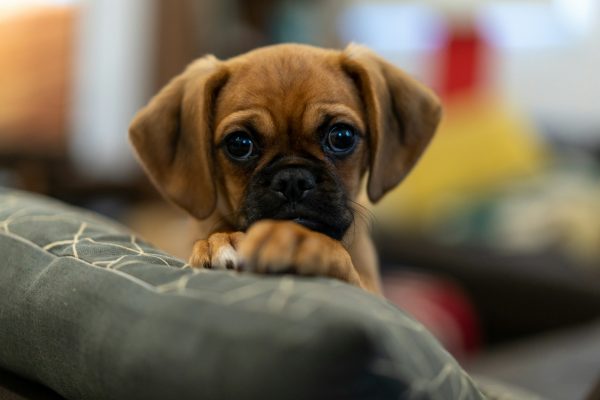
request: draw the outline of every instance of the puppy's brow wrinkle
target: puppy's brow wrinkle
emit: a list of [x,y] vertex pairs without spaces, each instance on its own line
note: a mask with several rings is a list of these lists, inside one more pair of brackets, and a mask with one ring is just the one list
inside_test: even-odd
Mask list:
[[[342,104],[336,103],[319,102],[308,106],[307,110],[304,116],[304,124],[309,124],[311,121],[328,118],[333,119],[339,118],[344,122],[354,125],[360,132],[364,132],[365,127],[362,118],[351,108]],[[319,113],[322,117],[320,118],[315,118]]]
[[227,129],[232,126],[239,129],[248,125],[249,123],[262,134],[268,134],[275,131],[275,127],[273,119],[270,112],[265,108],[254,108],[250,110],[240,110],[232,113],[219,122],[216,129],[215,142],[219,143],[223,136],[228,133]]

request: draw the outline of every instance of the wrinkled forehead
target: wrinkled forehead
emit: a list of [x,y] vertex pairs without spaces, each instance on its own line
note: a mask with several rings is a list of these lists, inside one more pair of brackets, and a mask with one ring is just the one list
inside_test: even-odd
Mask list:
[[229,67],[229,79],[218,95],[215,117],[217,123],[233,113],[257,110],[270,114],[274,124],[280,129],[291,123],[297,124],[305,118],[305,113],[336,107],[355,114],[357,118],[362,119],[361,102],[356,86],[348,74],[344,72],[335,54],[295,54],[288,52],[272,52],[275,54],[261,54],[234,61]]

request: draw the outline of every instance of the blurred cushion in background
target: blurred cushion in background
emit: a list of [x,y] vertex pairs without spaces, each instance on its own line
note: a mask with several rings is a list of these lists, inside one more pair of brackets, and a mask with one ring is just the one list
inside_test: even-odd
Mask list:
[[461,289],[460,285],[449,279],[420,273],[402,271],[399,267],[396,272],[386,272],[383,281],[384,292],[387,299],[422,323],[443,345],[452,355],[460,360],[466,359],[467,356],[472,356],[481,348],[482,334],[479,320],[475,309],[466,293]]

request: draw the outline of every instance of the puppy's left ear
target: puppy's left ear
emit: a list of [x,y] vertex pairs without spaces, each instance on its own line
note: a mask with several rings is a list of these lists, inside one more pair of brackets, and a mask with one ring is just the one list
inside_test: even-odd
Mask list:
[[342,53],[342,67],[356,83],[366,108],[368,121],[370,152],[370,169],[367,190],[369,198],[372,202],[376,202],[387,192],[398,184],[408,173],[416,163],[430,141],[437,127],[441,117],[441,105],[435,94],[402,71],[364,47],[351,44]]
[[155,185],[165,197],[187,211],[196,218],[203,219],[209,216],[215,208],[217,192],[215,188],[213,158],[213,132],[212,121],[215,101],[219,90],[225,84],[228,74],[221,62],[212,56],[206,56],[189,65],[185,71],[170,82],[136,115],[129,129],[129,137],[141,163]]

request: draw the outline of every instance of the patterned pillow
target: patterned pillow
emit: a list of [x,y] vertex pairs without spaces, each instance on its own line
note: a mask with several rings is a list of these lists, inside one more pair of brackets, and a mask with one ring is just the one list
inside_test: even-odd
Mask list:
[[423,327],[389,303],[348,285],[328,279],[285,276],[270,277],[193,269],[181,261],[150,246],[119,225],[93,214],[40,197],[0,188],[0,366],[42,383],[69,399],[193,399],[484,399],[468,375]]

